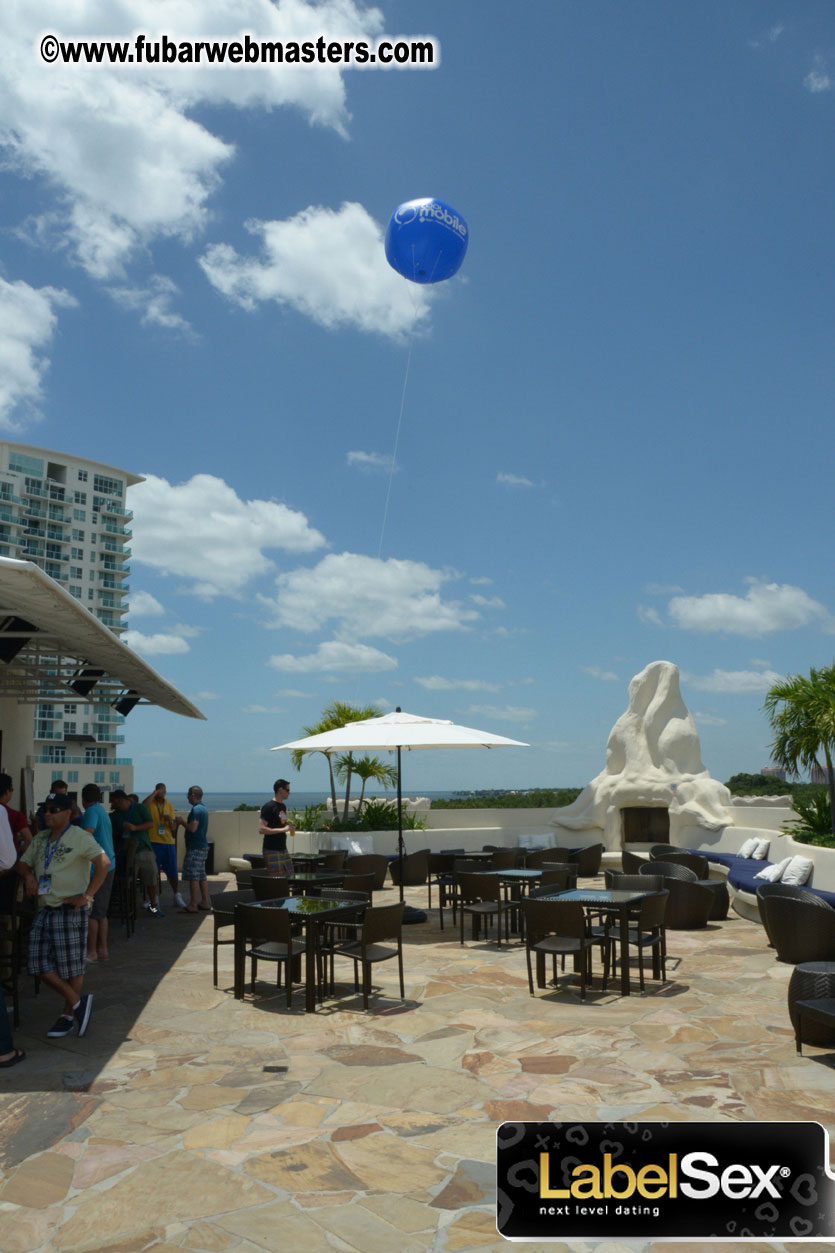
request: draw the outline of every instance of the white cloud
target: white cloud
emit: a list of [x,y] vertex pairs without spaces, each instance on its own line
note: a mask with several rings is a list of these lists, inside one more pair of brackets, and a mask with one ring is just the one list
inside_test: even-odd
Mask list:
[[161,633],[146,635],[136,630],[126,630],[122,637],[123,642],[135,651],[144,655],[168,655],[183,654],[189,652],[189,643],[180,635]]
[[356,468],[365,473],[383,473],[388,474],[395,470],[399,470],[400,467],[395,465],[393,455],[375,452],[349,451],[346,458],[348,466]]
[[528,478],[507,472],[498,472],[496,478],[497,483],[513,487],[520,487],[531,488],[536,485]]
[[673,597],[667,610],[680,628],[708,632],[719,631],[753,637],[758,637],[774,631],[795,629],[817,623],[826,631],[835,630],[832,617],[827,609],[801,589],[790,585],[781,585],[748,578],[749,589],[744,597],[723,593],[712,593],[697,597]]
[[50,361],[42,354],[53,336],[56,323],[55,307],[70,307],[77,303],[67,292],[50,287],[34,288],[22,281],[8,282],[0,276],[0,428],[12,431],[19,430],[26,420],[37,417],[37,406],[41,397],[42,379]]
[[449,679],[436,675],[421,677],[415,677],[415,682],[421,685],[424,689],[432,691],[444,691],[461,690],[499,692],[503,684],[481,679]]
[[287,713],[286,709],[279,706],[266,706],[258,704],[253,704],[242,707],[242,712],[246,714],[280,714]]
[[727,720],[723,718],[707,712],[693,711],[693,717],[698,724],[709,726],[721,726],[727,724]]
[[129,603],[131,616],[162,616],[165,612],[163,605],[149,592],[139,590],[131,594]]
[[281,549],[294,553],[308,552],[325,545],[323,536],[311,527],[303,514],[275,501],[243,501],[224,480],[203,473],[178,486],[152,474],[129,491],[129,502],[134,514],[133,560],[188,579],[193,592],[205,598],[239,594],[249,581],[274,569],[264,550]]
[[671,596],[684,591],[680,586],[672,584],[666,584],[650,583],[646,585],[645,590],[648,595],[661,596]]
[[125,308],[142,313],[141,321],[143,325],[155,325],[193,338],[193,331],[189,323],[179,314],[172,310],[171,303],[181,291],[174,282],[165,276],[157,274],[151,277],[146,288],[130,288],[124,287],[111,289],[111,294],[118,303]]
[[250,221],[246,228],[261,239],[263,250],[261,258],[242,257],[228,244],[211,245],[199,262],[214,287],[243,308],[252,311],[261,302],[270,301],[289,306],[328,329],[348,326],[398,339],[427,318],[431,296],[421,285],[416,287],[397,275],[385,260],[382,229],[361,204],[346,203],[337,211],[313,205],[284,221]]
[[473,585],[482,585],[487,586],[493,584],[494,580],[487,576],[480,576],[478,577],[470,577],[469,582]]
[[467,713],[494,720],[516,722],[527,722],[538,716],[538,710],[528,707],[500,706],[490,705],[474,705],[469,707]]
[[636,612],[639,620],[649,625],[662,626],[663,624],[659,613],[654,607],[642,605],[638,605]]
[[396,669],[398,664],[396,659],[375,648],[365,645],[334,640],[321,643],[314,653],[303,656],[284,654],[271,656],[268,664],[277,670],[290,673],[336,673],[340,674],[369,673]]
[[337,634],[349,639],[366,636],[402,640],[435,632],[461,629],[478,616],[477,611],[441,598],[441,587],[454,575],[411,560],[381,559],[352,553],[328,554],[314,568],[303,568],[279,575],[277,582],[278,594],[276,600],[259,599],[271,608],[273,625],[313,631],[332,619],[338,623]]
[[199,691],[194,694],[194,699],[203,702],[208,702],[221,699],[219,694],[211,690],[205,690],[203,691]]
[[599,680],[612,681],[618,681],[619,677],[615,672],[609,670],[605,670],[598,666],[587,666],[581,668],[583,673]]
[[274,694],[280,697],[299,699],[313,699],[316,694],[312,692],[291,688],[280,689]]
[[782,23],[776,23],[760,34],[751,38],[748,44],[755,49],[759,49],[776,43],[783,33],[785,28]]
[[813,94],[823,93],[832,90],[835,83],[823,57],[818,53],[814,59],[813,67],[804,79],[804,85],[809,92]]
[[489,598],[479,594],[471,594],[469,598],[472,602],[480,607],[489,608],[497,608],[501,609],[506,608],[506,604],[499,595]]
[[698,675],[686,672],[681,672],[681,678],[684,683],[697,690],[720,693],[734,694],[757,693],[765,692],[783,677],[773,670],[759,671],[742,670],[732,671],[714,669],[710,675]]
[[[94,38],[126,39],[140,29],[154,39],[164,30],[172,40],[231,39],[248,30],[255,38],[305,40],[325,31],[335,40],[377,37],[383,24],[379,10],[348,0],[282,0],[280,5],[264,0],[180,0],[162,5],[151,0],[31,0],[0,5],[0,145],[8,162],[25,176],[39,176],[55,190],[55,206],[35,228],[70,247],[89,272],[101,278],[117,275],[132,252],[158,236],[188,238],[206,226],[208,202],[234,149],[208,128],[211,109],[223,105],[243,109],[289,106],[302,110],[312,122],[344,132],[347,118],[343,79],[338,66],[216,68],[135,64],[128,68],[43,65],[37,55],[38,37],[48,30],[63,39]],[[189,115],[202,108],[203,124]]]

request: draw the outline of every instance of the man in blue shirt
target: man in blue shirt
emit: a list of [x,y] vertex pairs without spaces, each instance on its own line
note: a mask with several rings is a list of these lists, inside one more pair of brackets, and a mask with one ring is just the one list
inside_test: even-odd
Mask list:
[[190,903],[183,912],[196,913],[200,910],[209,911],[211,907],[209,899],[206,866],[208,851],[207,831],[208,827],[208,811],[202,802],[203,790],[199,786],[193,785],[186,794],[192,807],[185,822],[178,817],[175,823],[175,831],[180,824],[185,827],[185,843],[186,847],[182,875],[183,882],[188,884],[190,893]]
[[82,791],[82,803],[85,809],[81,819],[81,826],[92,834],[97,843],[106,853],[110,861],[110,868],[103,883],[95,894],[89,913],[87,940],[87,962],[108,959],[108,911],[114,880],[116,859],[114,849],[111,819],[102,803],[102,794],[97,784],[86,784]]

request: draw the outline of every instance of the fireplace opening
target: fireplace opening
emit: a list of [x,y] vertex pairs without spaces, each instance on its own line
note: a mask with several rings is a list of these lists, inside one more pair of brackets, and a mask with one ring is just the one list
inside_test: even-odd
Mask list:
[[628,807],[621,810],[623,843],[668,843],[670,834],[669,810],[665,807]]

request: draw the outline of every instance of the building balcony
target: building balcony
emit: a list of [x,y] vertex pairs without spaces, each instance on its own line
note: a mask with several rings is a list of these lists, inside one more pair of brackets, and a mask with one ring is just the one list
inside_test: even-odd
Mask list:
[[102,762],[87,761],[86,757],[72,756],[63,756],[59,760],[48,754],[34,755],[33,759],[36,764],[98,765],[120,765],[129,766],[133,764],[133,758],[110,758]]

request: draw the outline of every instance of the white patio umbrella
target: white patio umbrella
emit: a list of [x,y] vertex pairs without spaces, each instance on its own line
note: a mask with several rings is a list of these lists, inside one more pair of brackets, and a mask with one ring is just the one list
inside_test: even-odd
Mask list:
[[[419,749],[526,747],[530,745],[506,737],[456,724],[451,721],[406,713],[398,708],[395,712],[376,718],[351,722],[342,727],[281,745],[276,749],[318,751],[330,754],[352,751],[397,751],[398,852],[401,860],[405,854],[402,824],[401,751]],[[401,901],[403,897],[403,886],[401,877]]]

